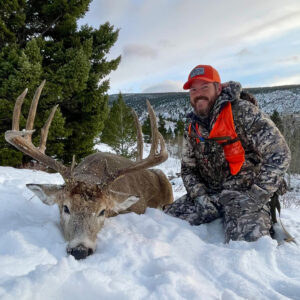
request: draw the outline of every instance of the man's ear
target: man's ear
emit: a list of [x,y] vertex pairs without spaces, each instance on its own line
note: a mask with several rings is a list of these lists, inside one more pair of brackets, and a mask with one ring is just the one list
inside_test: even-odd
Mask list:
[[217,95],[219,96],[221,94],[222,90],[222,84],[221,83],[217,83],[216,86]]
[[56,203],[57,196],[59,192],[63,190],[65,186],[64,185],[44,184],[26,184],[26,187],[30,189],[42,202],[48,205],[52,205]]

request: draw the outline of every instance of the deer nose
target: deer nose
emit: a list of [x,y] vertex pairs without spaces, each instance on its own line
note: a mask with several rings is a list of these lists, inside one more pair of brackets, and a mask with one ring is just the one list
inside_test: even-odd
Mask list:
[[70,248],[66,251],[70,254],[77,260],[83,259],[92,254],[93,254],[93,249],[89,248],[86,247],[82,245],[78,245],[78,246],[74,248]]

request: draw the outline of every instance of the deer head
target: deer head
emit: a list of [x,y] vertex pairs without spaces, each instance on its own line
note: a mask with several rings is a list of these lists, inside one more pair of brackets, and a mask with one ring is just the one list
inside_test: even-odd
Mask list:
[[[5,132],[5,139],[16,148],[61,174],[66,184],[61,185],[43,184],[26,184],[28,188],[37,195],[42,202],[48,205],[58,204],[60,212],[60,222],[65,239],[68,243],[67,252],[77,259],[85,258],[95,251],[97,235],[104,223],[105,218],[127,210],[142,199],[151,198],[145,194],[149,187],[134,187],[141,184],[133,184],[142,176],[154,177],[152,172],[150,176],[145,170],[159,164],[167,159],[167,154],[163,138],[158,131],[154,112],[149,102],[147,104],[151,122],[152,134],[152,143],[150,153],[146,159],[142,159],[142,139],[141,129],[136,114],[134,113],[138,134],[138,154],[136,162],[108,153],[98,153],[87,156],[76,168],[74,156],[72,166],[68,167],[45,154],[46,144],[49,129],[57,107],[53,108],[47,121],[41,131],[40,145],[36,148],[32,142],[33,126],[38,102],[45,80],[36,91],[31,104],[25,130],[19,131],[19,120],[22,104],[27,93],[27,89],[17,98],[13,114],[12,130]],[[155,184],[148,180],[150,186]]]

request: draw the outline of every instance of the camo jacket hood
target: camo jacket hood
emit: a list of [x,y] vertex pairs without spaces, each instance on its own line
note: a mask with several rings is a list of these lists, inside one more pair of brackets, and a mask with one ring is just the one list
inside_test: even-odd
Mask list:
[[240,171],[237,175],[231,175],[228,163],[225,158],[223,147],[216,142],[201,141],[200,143],[196,143],[196,134],[192,131],[190,136],[187,128],[184,135],[182,159],[182,177],[186,188],[191,197],[220,192],[225,189],[230,190],[246,190],[251,188],[254,184],[267,191],[271,195],[280,187],[283,176],[287,169],[290,161],[290,152],[286,143],[283,137],[275,125],[259,108],[248,101],[241,98],[242,88],[238,82],[230,82],[228,86],[223,88],[212,109],[208,118],[202,118],[193,113],[188,115],[189,122],[198,124],[202,136],[207,138],[225,104],[231,101],[232,107],[232,111],[236,132],[240,140],[245,151],[245,161]]

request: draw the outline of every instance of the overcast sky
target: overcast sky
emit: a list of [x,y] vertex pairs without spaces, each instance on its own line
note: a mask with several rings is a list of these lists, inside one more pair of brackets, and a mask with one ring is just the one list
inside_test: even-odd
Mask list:
[[141,92],[166,92],[183,91],[182,86],[192,68],[198,64],[211,64],[219,71],[222,82],[233,80],[241,82],[244,87],[269,86],[287,84],[300,84],[300,0],[212,0],[208,1],[196,0],[93,0],[89,11],[79,24],[87,24],[97,28],[106,21],[120,29],[118,40],[109,53],[110,58],[122,56],[121,62],[117,70],[111,73],[109,94],[120,92],[124,93]]

